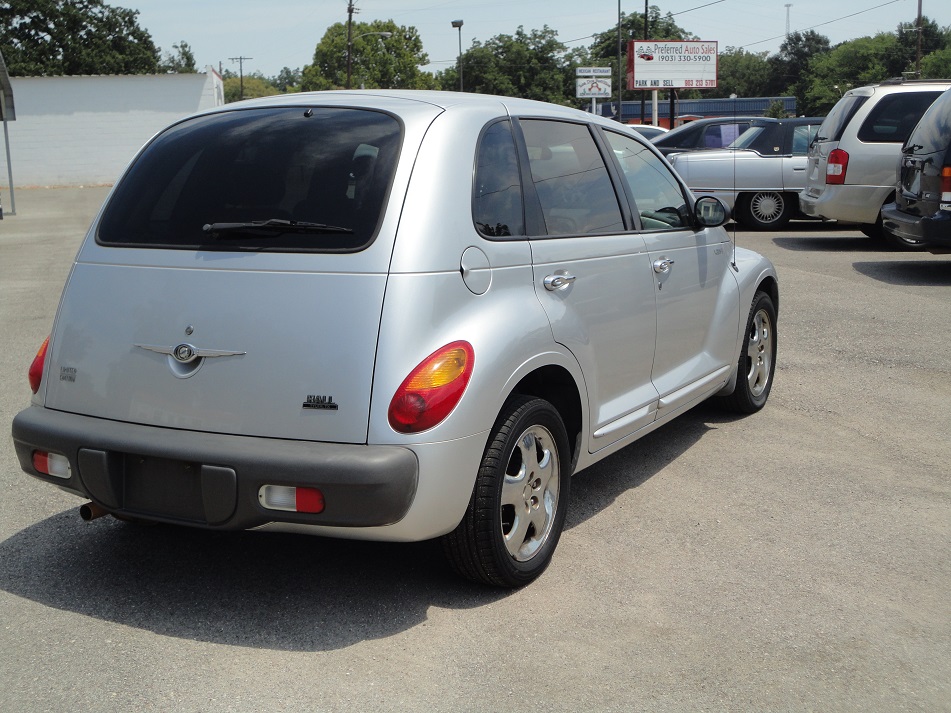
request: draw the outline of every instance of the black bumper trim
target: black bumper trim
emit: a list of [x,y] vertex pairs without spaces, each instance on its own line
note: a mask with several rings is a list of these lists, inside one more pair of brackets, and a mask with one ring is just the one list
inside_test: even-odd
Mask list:
[[[118,515],[225,530],[247,529],[273,522],[352,527],[384,526],[403,519],[414,499],[418,482],[418,462],[412,450],[397,446],[374,446],[325,443],[196,432],[139,425],[62,412],[34,406],[19,413],[13,420],[12,435],[21,468],[27,473],[89,499]],[[318,515],[269,510],[260,505],[257,491],[265,484],[317,487],[322,491],[327,507]],[[36,449],[61,453],[69,459],[72,473],[68,479],[47,476],[34,470],[31,453]]]

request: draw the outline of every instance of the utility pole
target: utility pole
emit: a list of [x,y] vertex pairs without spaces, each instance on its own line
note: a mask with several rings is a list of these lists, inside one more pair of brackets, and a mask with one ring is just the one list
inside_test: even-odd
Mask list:
[[349,0],[347,11],[348,15],[347,30],[347,62],[346,85],[347,90],[351,88],[352,58],[352,30],[353,14],[360,12],[355,6],[355,0]]
[[229,58],[230,61],[239,63],[239,100],[243,100],[243,61],[254,59],[251,57],[238,56],[240,57],[235,57]]
[[916,71],[916,79],[921,79],[921,73],[920,66],[922,51],[922,35],[923,31],[922,24],[922,0],[918,0],[917,31]]
[[785,35],[788,37],[790,33],[790,9],[792,5],[791,3],[785,3],[786,13],[786,18]]

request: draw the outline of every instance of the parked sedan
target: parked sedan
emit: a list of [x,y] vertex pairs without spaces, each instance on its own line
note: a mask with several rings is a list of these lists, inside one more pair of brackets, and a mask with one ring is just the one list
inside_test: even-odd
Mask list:
[[760,118],[752,121],[750,128],[725,149],[670,154],[669,160],[694,193],[718,197],[731,208],[737,221],[749,228],[762,230],[782,228],[799,210],[799,196],[806,184],[806,166],[808,147],[821,123],[822,118],[800,118],[780,119]]

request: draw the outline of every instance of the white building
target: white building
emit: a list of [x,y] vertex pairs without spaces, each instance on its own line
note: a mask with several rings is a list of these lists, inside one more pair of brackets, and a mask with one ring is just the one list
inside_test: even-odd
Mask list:
[[[10,157],[14,189],[37,186],[63,186],[112,184],[141,146],[169,123],[194,112],[224,104],[223,79],[211,66],[203,74],[18,77],[10,77],[16,109],[16,120],[8,122]],[[0,150],[0,189],[7,193],[9,186],[6,154]]]

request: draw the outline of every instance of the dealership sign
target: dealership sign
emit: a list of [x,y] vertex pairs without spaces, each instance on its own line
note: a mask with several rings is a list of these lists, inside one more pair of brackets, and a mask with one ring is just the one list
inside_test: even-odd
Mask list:
[[632,40],[628,42],[627,88],[648,90],[678,88],[713,88],[717,86],[717,68],[718,64],[717,41],[672,41]]

